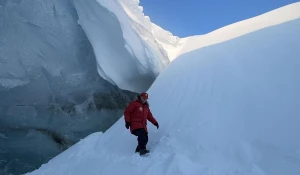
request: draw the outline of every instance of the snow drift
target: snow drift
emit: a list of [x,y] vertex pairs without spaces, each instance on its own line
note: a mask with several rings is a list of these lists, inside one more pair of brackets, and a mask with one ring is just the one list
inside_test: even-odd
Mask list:
[[[141,92],[147,90],[161,71],[166,67],[169,62],[168,56],[165,50],[157,42],[155,38],[155,34],[151,32],[153,28],[149,19],[145,18],[138,6],[138,2],[129,0],[113,0],[109,1],[105,0],[76,0],[74,2],[79,18],[79,22],[86,33],[93,47],[97,60],[97,66],[99,74],[106,80],[122,89],[137,92]],[[165,33],[164,38],[170,38],[161,28],[162,33]]]
[[154,115],[160,123],[160,129],[156,130],[153,126],[149,125],[149,139],[148,147],[153,152],[147,157],[141,157],[134,153],[136,145],[136,138],[125,129],[123,119],[121,119],[104,134],[96,133],[91,135],[30,174],[75,174],[101,174],[105,175],[112,174],[153,175],[177,174],[192,175],[200,174],[257,175],[298,175],[300,171],[300,131],[299,127],[300,105],[300,59],[300,18],[266,28],[217,44],[187,52],[176,59],[161,73],[149,90],[150,97],[149,102]]

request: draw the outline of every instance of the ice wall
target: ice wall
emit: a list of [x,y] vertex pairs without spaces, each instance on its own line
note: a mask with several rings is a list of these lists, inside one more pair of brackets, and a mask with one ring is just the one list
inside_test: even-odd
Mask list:
[[[0,2],[0,143],[0,173],[11,173],[16,174],[29,171],[40,165],[90,133],[97,131],[104,131],[108,128],[121,116],[124,105],[132,98],[133,93],[121,90],[115,85],[103,79],[99,74],[97,68],[97,63],[93,48],[87,36],[78,23],[78,13],[73,4],[80,1],[58,0],[26,1],[22,0],[6,0]],[[139,90],[146,90],[154,80],[154,76],[145,74],[142,76],[149,77]],[[120,36],[119,41],[121,42],[122,30],[110,30],[106,28],[109,32],[109,37]],[[98,4],[104,15],[108,12],[108,16],[102,16],[103,20],[112,14]],[[135,82],[144,81],[145,79],[135,79],[130,79],[133,89]],[[118,24],[117,18],[113,18],[113,24]],[[109,68],[117,73],[117,69]]]

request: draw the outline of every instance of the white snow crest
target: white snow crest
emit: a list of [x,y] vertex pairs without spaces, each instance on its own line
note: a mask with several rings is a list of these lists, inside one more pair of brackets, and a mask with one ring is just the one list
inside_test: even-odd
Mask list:
[[98,0],[79,0],[74,2],[79,18],[79,23],[82,27],[87,35],[92,46],[97,59],[97,66],[99,74],[106,80],[122,89],[137,92],[146,91],[160,73],[169,63],[168,55],[164,49],[159,44],[151,33],[150,22],[147,22],[147,18],[144,17],[142,11],[138,6],[138,1]]
[[175,57],[171,58],[171,60],[185,53],[204,47],[222,42],[244,35],[264,28],[280,24],[289,21],[295,20],[300,18],[300,1],[292,4],[279,8],[258,16],[238,22],[218,29],[207,34],[203,35],[187,37],[188,38],[182,38],[182,42],[184,46],[179,49],[181,50],[176,53],[178,53]]
[[133,52],[136,57],[143,66],[142,70],[146,68],[150,68],[156,77],[162,71],[169,62],[169,60],[166,54],[164,49],[156,42],[156,38],[152,32],[152,23],[149,17],[144,16],[143,9],[139,4],[139,1],[125,0],[118,1],[114,0],[106,1],[108,0],[96,0],[101,4],[115,14],[120,22],[123,32],[123,36],[127,43],[127,48],[130,47],[129,52]]

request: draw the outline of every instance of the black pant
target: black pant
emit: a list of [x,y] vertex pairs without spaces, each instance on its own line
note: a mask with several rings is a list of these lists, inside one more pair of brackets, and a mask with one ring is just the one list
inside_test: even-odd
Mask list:
[[146,146],[148,142],[148,133],[143,129],[137,129],[133,131],[133,134],[139,138],[137,138],[138,142],[138,145],[136,149],[136,152],[139,152],[141,150],[146,149]]

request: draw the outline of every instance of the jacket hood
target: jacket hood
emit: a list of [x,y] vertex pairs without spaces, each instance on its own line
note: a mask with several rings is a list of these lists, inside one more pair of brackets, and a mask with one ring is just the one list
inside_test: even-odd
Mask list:
[[144,105],[149,106],[149,104],[147,100],[145,103],[142,102],[141,97],[138,93],[137,97],[136,95],[133,100],[138,102]]

